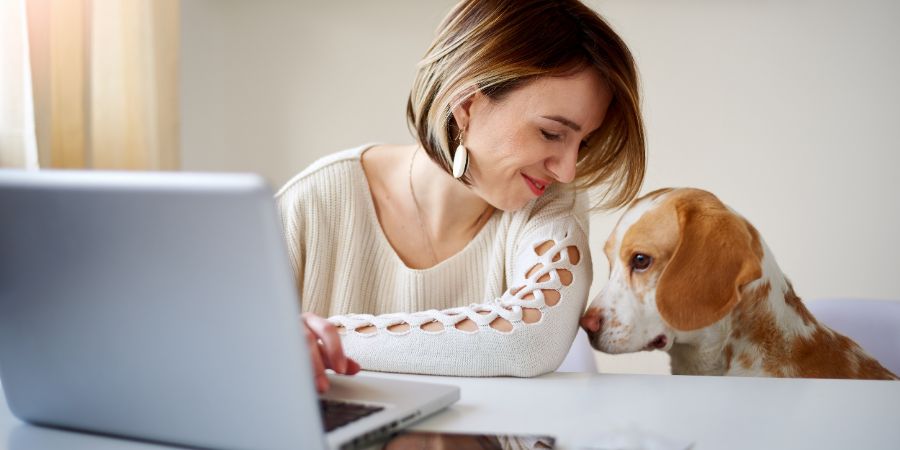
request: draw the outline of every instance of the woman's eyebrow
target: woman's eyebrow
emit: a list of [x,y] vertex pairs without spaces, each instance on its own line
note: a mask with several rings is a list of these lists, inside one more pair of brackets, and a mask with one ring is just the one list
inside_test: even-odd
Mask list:
[[576,131],[581,131],[581,126],[578,124],[564,117],[560,116],[553,115],[551,116],[541,116],[541,117],[559,122],[560,123],[567,126],[572,129]]

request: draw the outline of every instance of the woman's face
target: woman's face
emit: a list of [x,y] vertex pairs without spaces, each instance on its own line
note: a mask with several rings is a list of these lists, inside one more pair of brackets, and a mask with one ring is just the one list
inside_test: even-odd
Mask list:
[[464,143],[469,152],[469,174],[474,192],[496,208],[507,211],[519,209],[529,201],[542,195],[552,183],[570,183],[575,178],[575,166],[579,150],[590,135],[601,125],[611,98],[610,90],[595,69],[585,69],[575,74],[565,77],[542,77],[514,90],[500,100],[493,101],[479,91],[454,110],[454,118],[466,129]]

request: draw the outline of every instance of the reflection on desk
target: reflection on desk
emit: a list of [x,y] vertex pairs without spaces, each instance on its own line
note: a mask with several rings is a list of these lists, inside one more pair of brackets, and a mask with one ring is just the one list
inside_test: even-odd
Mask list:
[[[451,432],[468,432],[552,435],[561,449],[575,449],[606,433],[622,430],[635,430],[669,438],[678,442],[694,442],[694,449],[900,449],[900,427],[896,426],[900,413],[900,383],[888,381],[789,379],[647,375],[607,375],[568,373],[554,373],[531,379],[497,378],[464,378],[365,373],[358,376],[366,376],[427,381],[459,385],[463,391],[461,401],[446,410],[414,425],[411,429]],[[0,440],[10,450],[146,450],[172,448],[147,443],[41,428],[22,424],[10,414],[3,398],[0,410]]]

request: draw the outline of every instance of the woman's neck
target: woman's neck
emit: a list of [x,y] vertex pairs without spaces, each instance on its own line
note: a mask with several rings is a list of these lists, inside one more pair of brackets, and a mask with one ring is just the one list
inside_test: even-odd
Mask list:
[[409,176],[423,224],[427,227],[430,236],[437,242],[458,239],[461,235],[471,239],[486,222],[495,209],[467,186],[447,173],[431,160],[422,148],[417,145],[410,147],[409,157],[414,158]]

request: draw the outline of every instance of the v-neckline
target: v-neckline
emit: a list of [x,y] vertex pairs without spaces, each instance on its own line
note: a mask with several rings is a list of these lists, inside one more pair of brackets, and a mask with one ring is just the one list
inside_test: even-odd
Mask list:
[[361,183],[365,191],[366,203],[366,207],[370,219],[376,230],[375,233],[380,243],[388,249],[388,251],[400,266],[409,272],[418,273],[426,273],[434,271],[446,266],[466,253],[480,241],[484,239],[488,232],[488,228],[491,227],[499,215],[496,209],[491,216],[478,231],[474,237],[460,250],[447,258],[430,267],[419,269],[409,267],[399,255],[388,239],[376,212],[375,201],[367,175],[362,163],[362,157],[364,152],[382,143],[369,143],[359,147],[357,154],[357,168],[361,175]]

